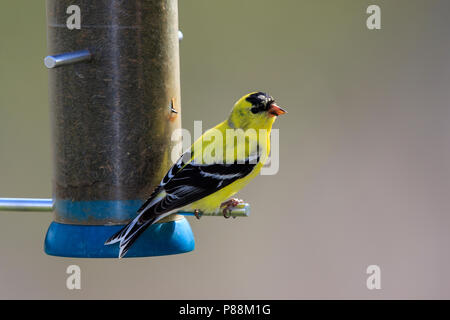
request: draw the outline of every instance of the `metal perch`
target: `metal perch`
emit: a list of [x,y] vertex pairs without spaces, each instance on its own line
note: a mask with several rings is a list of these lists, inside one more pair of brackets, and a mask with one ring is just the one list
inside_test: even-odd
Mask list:
[[[22,211],[45,212],[50,212],[54,210],[54,206],[53,199],[46,199],[24,198],[0,198],[0,211]],[[243,203],[232,209],[229,214],[232,217],[248,217],[250,213],[250,205],[247,203]],[[216,212],[200,212],[201,216],[222,216],[222,211]],[[188,216],[193,216],[195,212],[190,212],[178,211],[177,214]]]

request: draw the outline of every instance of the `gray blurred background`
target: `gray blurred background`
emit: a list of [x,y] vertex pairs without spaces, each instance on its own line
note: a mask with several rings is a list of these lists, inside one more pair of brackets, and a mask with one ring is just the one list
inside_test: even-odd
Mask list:
[[[190,219],[196,239],[196,251],[174,256],[118,260],[69,259],[48,256],[42,251],[45,232],[52,219],[51,213],[0,213],[0,298],[98,298],[209,299],[247,298],[266,299],[332,298],[450,298],[450,215],[450,124],[449,91],[450,71],[450,1],[398,1],[230,0],[226,1],[184,0],[179,3],[180,28],[185,35],[180,47],[183,118],[183,127],[192,130],[194,120],[203,120],[204,129],[225,119],[234,101],[245,93],[256,90],[269,91],[290,113],[278,119],[276,126],[280,131],[280,172],[274,176],[260,176],[238,195],[252,204],[252,217],[239,219],[205,218],[200,220]],[[47,80],[43,59],[46,54],[45,1],[3,0],[0,7],[0,197],[50,197],[52,172]],[[71,264],[80,265],[82,274],[82,290],[66,290],[66,267]],[[380,4],[382,30],[369,31],[366,27],[366,8],[371,4]],[[381,290],[367,290],[365,269],[373,263],[381,267]]]

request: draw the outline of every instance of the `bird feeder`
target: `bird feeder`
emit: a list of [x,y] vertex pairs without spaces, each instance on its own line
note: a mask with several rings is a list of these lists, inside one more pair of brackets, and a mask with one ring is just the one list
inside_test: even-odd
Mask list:
[[[181,127],[179,60],[179,41],[184,36],[178,29],[177,0],[96,1],[86,0],[47,0],[48,56],[43,60],[49,71],[49,94],[53,139],[54,176],[53,181],[53,199],[0,198],[0,210],[33,211],[54,211],[54,219],[47,232],[44,248],[47,254],[56,256],[96,258],[117,257],[119,252],[118,244],[105,247],[104,242],[135,217],[139,208],[160,181],[172,164],[171,157],[173,146],[172,133]],[[175,254],[192,251],[195,246],[194,236],[185,215],[195,215],[192,211],[171,215],[148,228],[130,249],[125,257],[139,257]],[[249,216],[249,204],[242,204],[230,211],[230,216]],[[219,215],[216,213],[202,213],[202,215]]]
[[[136,216],[137,210],[171,165],[170,156],[173,144],[171,140],[172,133],[181,126],[180,105],[179,53],[177,0],[98,1],[82,0],[47,0],[48,50],[50,55],[44,61],[49,70],[49,90],[53,129],[54,157],[54,172],[53,191],[54,221],[49,227],[45,241],[45,252],[49,255],[79,257],[118,257],[118,246],[104,246],[104,241]],[[163,255],[187,252],[194,249],[194,238],[188,221],[182,215],[172,215],[167,219],[148,228],[129,252],[130,257]]]

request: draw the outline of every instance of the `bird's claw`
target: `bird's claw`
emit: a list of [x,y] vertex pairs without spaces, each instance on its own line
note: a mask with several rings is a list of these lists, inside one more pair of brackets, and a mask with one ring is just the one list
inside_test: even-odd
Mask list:
[[200,210],[196,209],[195,208],[194,213],[195,217],[198,219],[202,218],[201,217],[201,215]]
[[230,214],[231,210],[226,208],[224,209],[223,210],[223,214],[224,218],[228,219],[229,218],[232,216]]
[[[227,219],[231,217],[231,210],[240,204],[244,203],[244,201],[240,199],[234,198],[231,199],[222,203],[220,207],[223,208],[223,217]],[[236,218],[234,215],[233,218]]]

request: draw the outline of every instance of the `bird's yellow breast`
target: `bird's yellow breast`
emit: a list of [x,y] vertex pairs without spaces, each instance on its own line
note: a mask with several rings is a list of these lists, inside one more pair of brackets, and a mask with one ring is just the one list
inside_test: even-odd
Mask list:
[[[227,186],[204,198],[188,205],[184,209],[192,211],[196,209],[205,212],[218,212],[220,208],[221,203],[234,195],[258,175],[267,158],[270,151],[270,128],[264,128],[256,131],[256,136],[254,131],[231,128],[226,121],[205,132],[203,136],[194,143],[192,147],[193,155],[193,161],[200,163],[217,163],[218,159],[217,154],[209,151],[214,150],[222,155],[222,161],[230,161],[235,159],[241,161],[258,152],[259,156],[259,160],[252,171],[246,176],[233,182]],[[228,141],[233,134],[238,137],[236,140]]]

